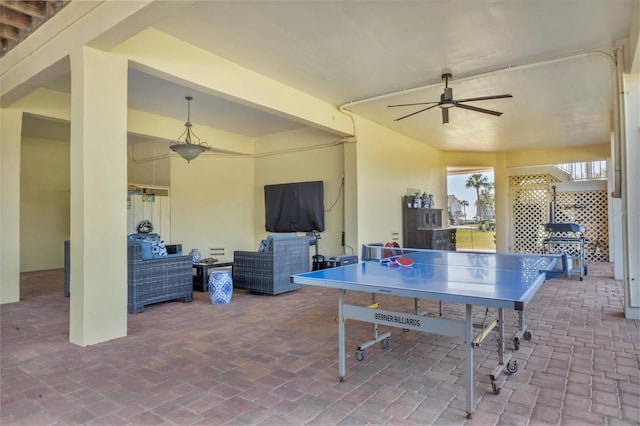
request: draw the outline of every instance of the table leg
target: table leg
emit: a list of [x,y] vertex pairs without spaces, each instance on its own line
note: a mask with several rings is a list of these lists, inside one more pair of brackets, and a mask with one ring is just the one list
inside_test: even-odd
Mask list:
[[474,384],[473,381],[473,368],[474,364],[473,359],[473,329],[472,306],[471,304],[466,304],[466,315],[465,334],[466,356],[466,369],[465,373],[466,385],[466,406],[467,418],[470,419],[474,408],[473,389]]
[[339,373],[340,381],[343,381],[346,375],[345,346],[345,322],[343,310],[344,301],[346,290],[339,290],[338,297],[338,322],[339,356]]
[[531,339],[531,332],[527,330],[527,328],[524,309],[518,312],[519,320],[519,325],[518,330],[515,335],[513,339],[514,345],[514,350],[519,350],[520,343],[520,339],[523,338],[527,341]]
[[525,320],[524,310],[520,310],[522,311],[518,311],[519,323],[519,331],[523,333],[526,331],[526,327]]
[[504,312],[503,308],[498,308],[498,321],[499,325],[498,334],[498,355],[499,359],[498,362],[500,365],[504,365],[504,350],[505,344],[504,335],[505,331],[504,316]]
[[[378,324],[373,322],[372,327],[373,340],[377,340],[378,338]],[[377,297],[376,293],[372,293],[372,301],[371,306],[375,305],[377,302]]]

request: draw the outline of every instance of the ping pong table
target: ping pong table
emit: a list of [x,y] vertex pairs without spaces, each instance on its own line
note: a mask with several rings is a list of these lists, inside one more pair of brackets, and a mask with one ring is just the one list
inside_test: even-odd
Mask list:
[[[525,307],[545,281],[549,272],[556,271],[561,258],[557,255],[531,255],[484,253],[407,249],[394,249],[391,253],[376,246],[380,259],[367,260],[360,263],[304,273],[291,276],[292,283],[338,289],[338,303],[339,377],[342,382],[346,376],[345,345],[345,320],[350,319],[374,324],[374,339],[357,347],[356,359],[363,360],[365,348],[378,341],[388,347],[390,332],[377,336],[377,326],[381,325],[460,338],[465,342],[465,380],[467,417],[470,418],[475,406],[473,395],[473,350],[496,328],[498,333],[498,363],[490,375],[493,392],[499,393],[501,385],[498,381],[499,374],[505,369],[508,375],[517,372],[517,362],[511,360],[511,351],[505,352],[504,333],[504,309],[516,310],[519,315],[519,326],[514,338],[514,349],[518,349],[520,336],[529,341],[531,334],[524,322]],[[380,303],[363,306],[344,303],[346,291],[361,291],[377,295],[391,295],[414,298],[416,302],[416,313],[409,313],[380,309]],[[418,299],[466,304],[465,320],[429,316],[418,312]],[[482,330],[474,338],[474,325],[471,311],[474,306],[497,309],[497,319],[483,325]],[[393,261],[397,256],[410,258],[414,263],[409,266],[401,266]]]

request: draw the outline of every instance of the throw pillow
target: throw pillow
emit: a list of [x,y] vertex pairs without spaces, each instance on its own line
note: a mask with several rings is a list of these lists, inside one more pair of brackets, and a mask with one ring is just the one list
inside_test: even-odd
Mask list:
[[138,244],[140,245],[142,258],[144,260],[148,260],[153,258],[152,249],[152,242],[148,241],[141,240],[137,240]]
[[268,245],[266,240],[261,240],[259,247],[258,252],[267,252],[268,250]]
[[167,256],[168,253],[166,247],[165,242],[161,240],[159,235],[151,233],[147,234],[141,233],[136,234],[130,234],[129,239],[139,244],[141,248],[141,253],[143,260],[153,259]]
[[155,258],[164,257],[168,255],[165,243],[163,240],[158,240],[154,242],[153,242],[151,247],[152,257]]

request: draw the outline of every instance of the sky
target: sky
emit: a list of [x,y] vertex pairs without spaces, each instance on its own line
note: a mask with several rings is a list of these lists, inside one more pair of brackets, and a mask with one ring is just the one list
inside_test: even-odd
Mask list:
[[[449,175],[447,181],[448,195],[455,195],[460,200],[464,200],[468,201],[470,206],[475,206],[475,204],[477,197],[475,188],[466,188],[465,183],[471,174],[462,174],[458,175]],[[484,172],[483,175],[487,176],[489,182],[494,182],[494,172]]]

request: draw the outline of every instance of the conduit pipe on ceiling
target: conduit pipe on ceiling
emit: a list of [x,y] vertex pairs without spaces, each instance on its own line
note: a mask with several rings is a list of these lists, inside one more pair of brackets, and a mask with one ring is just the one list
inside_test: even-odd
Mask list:
[[[496,75],[504,72],[521,70],[542,65],[547,65],[556,62],[590,56],[602,56],[609,60],[615,66],[615,58],[610,54],[606,52],[598,50],[591,50],[582,52],[552,57],[544,60],[508,66],[483,73],[465,76],[455,79],[456,83]],[[441,86],[443,82],[438,82],[402,90],[349,102],[339,106],[338,109],[344,113],[343,109],[356,105],[383,99],[399,95],[411,93]]]
[[[348,143],[352,143],[356,141],[352,138],[342,138],[327,143],[314,145],[306,147],[301,147],[257,154],[237,154],[211,151],[201,154],[202,157],[212,157],[235,158],[252,159],[272,156],[318,149],[328,148]],[[129,145],[129,150],[131,159],[134,164],[139,164],[151,161],[159,160],[175,156],[169,153],[145,158],[135,158],[133,145]]]

